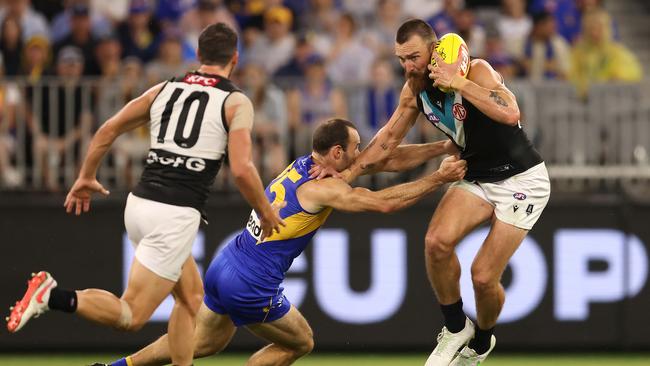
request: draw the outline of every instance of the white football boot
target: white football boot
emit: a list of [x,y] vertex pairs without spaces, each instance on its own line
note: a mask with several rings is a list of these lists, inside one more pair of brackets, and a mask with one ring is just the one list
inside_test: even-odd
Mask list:
[[496,339],[494,335],[492,335],[490,341],[490,348],[485,353],[480,355],[475,351],[467,346],[464,347],[455,359],[451,362],[450,366],[480,366],[494,348],[496,344]]
[[31,275],[33,276],[28,282],[28,286],[23,298],[10,308],[11,314],[6,318],[8,331],[12,333],[16,332],[22,328],[31,318],[36,318],[42,314],[49,310],[48,303],[51,290],[57,286],[57,283],[48,272],[42,271]]
[[468,318],[466,318],[465,327],[457,333],[452,333],[445,327],[443,327],[437,338],[437,346],[430,355],[425,364],[425,366],[448,366],[460,349],[464,346],[474,337],[475,329],[474,323]]

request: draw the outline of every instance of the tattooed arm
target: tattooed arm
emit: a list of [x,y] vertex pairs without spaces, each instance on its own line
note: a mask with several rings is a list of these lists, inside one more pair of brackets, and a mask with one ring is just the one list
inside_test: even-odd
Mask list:
[[467,79],[455,75],[450,81],[450,86],[461,93],[463,97],[475,106],[486,115],[497,122],[510,125],[517,125],[520,118],[520,112],[514,95],[504,84],[502,78],[486,61],[480,59],[476,59],[472,61],[469,73]]
[[402,90],[400,96],[399,105],[385,126],[380,129],[365,149],[360,154],[353,165],[343,173],[343,177],[349,182],[368,171],[376,170],[375,164],[384,161],[389,157],[391,153],[401,142],[406,134],[415,122],[419,113],[417,106],[416,98],[410,88],[407,81]]

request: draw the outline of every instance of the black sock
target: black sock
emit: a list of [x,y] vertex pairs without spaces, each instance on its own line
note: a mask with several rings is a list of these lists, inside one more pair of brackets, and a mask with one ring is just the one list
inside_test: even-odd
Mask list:
[[491,339],[494,332],[494,327],[486,330],[480,329],[477,325],[474,338],[470,342],[468,346],[472,349],[477,352],[477,354],[481,355],[488,351],[490,347]]
[[50,293],[50,297],[48,303],[48,307],[53,310],[57,310],[65,312],[72,313],[76,311],[77,307],[77,296],[76,291],[71,291],[63,289],[57,288],[53,288]]
[[461,298],[456,303],[448,305],[440,305],[444,318],[445,325],[451,333],[457,333],[464,329],[465,325],[466,317],[463,311],[463,303]]

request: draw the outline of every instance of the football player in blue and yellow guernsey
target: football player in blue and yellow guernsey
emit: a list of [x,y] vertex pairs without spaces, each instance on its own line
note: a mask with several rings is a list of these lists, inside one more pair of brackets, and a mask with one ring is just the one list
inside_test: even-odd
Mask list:
[[[288,166],[266,189],[266,196],[276,208],[281,207],[280,214],[287,225],[280,231],[262,239],[259,220],[255,212],[251,213],[244,230],[229,243],[212,262],[205,275],[205,298],[197,316],[197,328],[195,334],[195,358],[209,356],[222,350],[230,341],[238,327],[243,326],[270,343],[252,356],[246,365],[288,365],[311,351],[314,344],[312,331],[307,321],[283,294],[282,281],[293,260],[303,251],[317,231],[322,226],[333,209],[351,212],[370,211],[388,213],[410,206],[445,183],[460,180],[466,172],[466,162],[454,156],[446,157],[437,171],[418,180],[377,191],[351,187],[344,179],[330,178],[315,180],[309,177],[309,170],[315,162],[342,171],[351,165],[359,153],[360,137],[354,125],[347,120],[333,119],[318,126],[313,135],[313,150],[311,154],[300,157]],[[448,141],[427,144],[399,146],[388,158],[374,166],[371,172],[409,170],[436,156],[457,152]],[[164,365],[170,361],[168,340],[166,335],[135,354],[112,365]]]

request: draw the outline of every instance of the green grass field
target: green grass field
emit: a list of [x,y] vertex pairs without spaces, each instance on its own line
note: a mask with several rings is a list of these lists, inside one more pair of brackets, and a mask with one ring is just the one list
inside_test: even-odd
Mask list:
[[[485,362],[486,366],[600,366],[650,366],[650,354],[618,355],[597,354],[593,355],[563,355],[542,354],[538,355],[496,355]],[[296,363],[297,366],[323,366],[327,365],[342,366],[386,366],[390,365],[403,366],[423,366],[426,355],[368,355],[341,355],[331,354],[329,355],[312,355]],[[116,359],[116,355],[0,355],[0,366],[65,366],[86,365],[96,361],[105,362]],[[195,361],[196,366],[225,366],[244,365],[247,355],[225,355]]]

